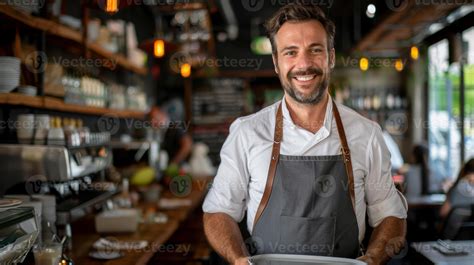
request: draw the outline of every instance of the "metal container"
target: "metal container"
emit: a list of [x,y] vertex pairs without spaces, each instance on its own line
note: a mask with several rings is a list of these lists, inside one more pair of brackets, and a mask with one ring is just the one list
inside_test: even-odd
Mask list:
[[343,265],[366,265],[366,263],[358,260],[352,259],[333,257],[320,256],[300,255],[276,254],[265,254],[261,255],[258,255],[251,257],[251,264],[256,265],[332,265],[336,264]]

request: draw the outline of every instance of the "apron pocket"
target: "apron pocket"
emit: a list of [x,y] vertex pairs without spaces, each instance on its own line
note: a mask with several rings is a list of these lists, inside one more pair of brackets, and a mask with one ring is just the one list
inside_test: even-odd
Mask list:
[[286,216],[280,216],[280,241],[275,252],[285,254],[315,255],[326,256],[332,256],[335,236],[335,217],[309,218]]

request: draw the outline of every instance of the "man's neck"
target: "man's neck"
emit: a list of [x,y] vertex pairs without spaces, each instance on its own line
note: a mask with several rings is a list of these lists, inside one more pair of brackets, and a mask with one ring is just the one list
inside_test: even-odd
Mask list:
[[292,119],[294,123],[300,127],[305,129],[315,134],[323,125],[326,113],[327,103],[328,105],[329,98],[328,94],[318,103],[313,105],[311,104],[303,104],[296,101],[289,96],[285,94],[285,100],[287,108]]

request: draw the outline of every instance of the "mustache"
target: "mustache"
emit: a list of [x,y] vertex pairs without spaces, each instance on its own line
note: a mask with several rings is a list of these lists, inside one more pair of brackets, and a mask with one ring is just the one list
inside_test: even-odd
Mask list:
[[321,68],[311,67],[304,70],[300,70],[291,72],[288,73],[288,78],[292,78],[298,75],[321,75],[324,73],[322,69]]

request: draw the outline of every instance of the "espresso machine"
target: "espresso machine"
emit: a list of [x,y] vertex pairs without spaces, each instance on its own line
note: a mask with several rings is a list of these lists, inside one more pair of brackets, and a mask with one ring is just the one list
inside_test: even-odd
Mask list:
[[118,188],[114,184],[104,185],[105,171],[112,163],[112,153],[107,144],[92,146],[70,147],[64,146],[42,145],[0,144],[0,160],[3,164],[0,168],[0,197],[12,194],[25,194],[31,197],[52,197],[53,201],[44,208],[54,205],[56,216],[48,220],[54,222],[59,236],[72,237],[70,224],[74,221],[93,211],[95,207],[99,206],[118,192]]
[[39,233],[37,223],[36,223],[34,211],[32,207],[19,207],[0,208],[0,264],[17,264],[22,262],[33,245]]

